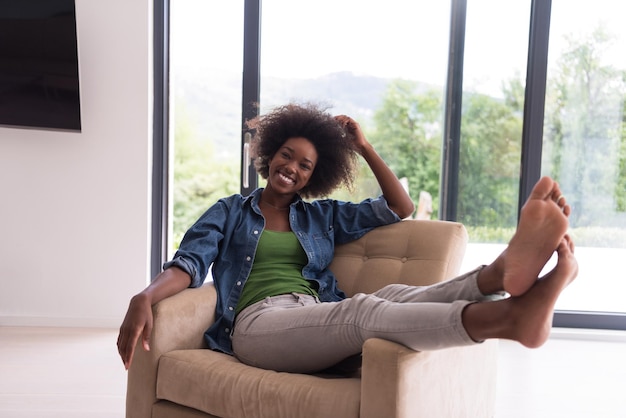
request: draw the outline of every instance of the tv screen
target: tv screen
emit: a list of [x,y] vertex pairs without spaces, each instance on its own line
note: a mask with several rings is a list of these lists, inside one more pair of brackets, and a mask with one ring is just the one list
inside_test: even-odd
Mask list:
[[78,59],[75,8],[74,0],[0,0],[0,125],[81,131]]

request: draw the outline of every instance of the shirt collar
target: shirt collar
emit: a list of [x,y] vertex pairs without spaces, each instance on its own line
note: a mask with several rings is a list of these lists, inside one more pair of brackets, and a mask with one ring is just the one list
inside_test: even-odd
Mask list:
[[[260,214],[260,210],[259,205],[261,197],[261,193],[265,189],[261,187],[256,189],[249,195],[244,198],[244,205],[250,205],[254,210]],[[306,211],[307,207],[305,202],[299,194],[296,194],[293,200],[289,205],[299,204]]]

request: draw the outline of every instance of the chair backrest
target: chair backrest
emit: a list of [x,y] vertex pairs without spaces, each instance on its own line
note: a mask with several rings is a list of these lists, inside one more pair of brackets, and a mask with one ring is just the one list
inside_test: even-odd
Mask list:
[[405,220],[400,222],[374,229],[358,240],[336,247],[334,259],[330,267],[338,280],[339,287],[349,296],[359,293],[371,293],[391,283],[400,283],[418,286],[428,285],[449,279],[457,275],[460,269],[468,239],[467,231],[461,223],[431,220]]

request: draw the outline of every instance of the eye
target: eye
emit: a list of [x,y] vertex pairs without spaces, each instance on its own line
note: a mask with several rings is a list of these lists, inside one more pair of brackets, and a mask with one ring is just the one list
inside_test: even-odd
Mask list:
[[307,170],[307,171],[311,170],[311,166],[307,164],[300,164],[300,166],[303,170]]

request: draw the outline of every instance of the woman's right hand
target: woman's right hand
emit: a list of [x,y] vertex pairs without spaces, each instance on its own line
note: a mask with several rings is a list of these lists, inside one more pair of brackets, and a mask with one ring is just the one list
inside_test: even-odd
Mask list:
[[144,350],[149,351],[150,349],[149,342],[153,324],[152,306],[148,297],[145,293],[140,293],[131,299],[128,310],[121,326],[117,342],[118,350],[125,367],[127,371],[131,365],[137,343],[140,337],[142,340],[142,346]]
[[176,267],[170,267],[159,274],[149,286],[131,299],[128,310],[121,326],[117,342],[118,351],[126,369],[130,368],[139,337],[142,341],[143,350],[150,351],[150,338],[153,326],[153,322],[152,305],[187,288],[191,282],[191,277],[184,271]]

